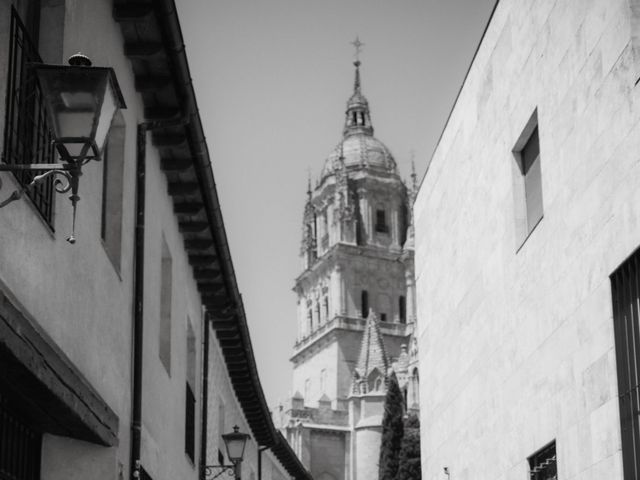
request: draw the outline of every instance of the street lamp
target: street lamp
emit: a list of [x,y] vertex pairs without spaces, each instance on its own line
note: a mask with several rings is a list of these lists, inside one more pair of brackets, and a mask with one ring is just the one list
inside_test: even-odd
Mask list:
[[114,116],[118,110],[126,107],[113,69],[104,67],[92,67],[89,59],[80,53],[69,58],[69,66],[41,64],[29,64],[40,86],[47,115],[48,125],[52,132],[54,145],[60,157],[61,163],[24,164],[0,165],[0,171],[44,171],[20,190],[13,192],[10,197],[0,204],[0,208],[18,199],[27,191],[51,176],[57,175],[62,178],[56,179],[55,188],[58,193],[64,193],[71,190],[70,198],[73,208],[73,223],[72,232],[67,240],[71,243],[75,243],[75,220],[79,178],[82,173],[82,166],[92,160],[100,161],[103,148]]
[[228,457],[232,465],[206,465],[204,475],[205,480],[212,480],[225,473],[230,476],[235,478],[236,480],[240,480],[240,465],[243,459],[246,443],[250,436],[239,431],[239,427],[236,425],[231,433],[223,434],[222,437],[226,447]]

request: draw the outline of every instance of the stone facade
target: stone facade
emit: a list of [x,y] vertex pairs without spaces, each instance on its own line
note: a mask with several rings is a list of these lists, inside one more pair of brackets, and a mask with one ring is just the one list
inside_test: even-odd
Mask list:
[[408,354],[416,321],[413,273],[413,232],[411,224],[410,203],[416,187],[408,188],[398,174],[395,160],[385,145],[374,137],[368,102],[361,92],[359,64],[357,61],[354,91],[347,104],[343,137],[327,159],[317,182],[313,188],[310,180],[304,212],[301,252],[303,271],[297,279],[294,289],[298,297],[298,333],[293,355],[293,396],[287,404],[280,406],[276,415],[289,441],[314,477],[324,480],[362,480],[376,477],[386,382],[392,371],[398,377],[409,398],[416,399],[417,357]]
[[[622,479],[621,436],[610,276],[640,244],[640,126],[638,1],[501,0],[497,5],[423,181],[415,204],[416,256],[419,326],[421,392],[422,442],[423,479],[442,478],[445,466],[453,479],[529,479],[533,461],[530,457],[547,445],[554,445],[558,479]],[[523,226],[523,208],[529,201],[520,157],[536,126],[539,138],[540,180],[543,216],[534,228]]]

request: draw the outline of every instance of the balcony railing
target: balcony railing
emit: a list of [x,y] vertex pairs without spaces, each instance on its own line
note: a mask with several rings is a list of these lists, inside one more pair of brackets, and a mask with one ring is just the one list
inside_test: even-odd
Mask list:
[[[314,342],[325,334],[334,329],[353,330],[364,330],[366,323],[366,319],[354,317],[342,316],[335,316],[327,322],[320,325],[307,335],[296,342],[294,348],[295,351],[302,349]],[[380,322],[380,327],[381,333],[389,335],[405,336],[411,333],[410,329],[412,325],[403,324],[391,322]]]
[[[30,38],[26,28],[16,10],[12,7],[11,24],[11,37],[9,49],[8,77],[6,107],[6,119],[4,135],[4,150],[2,159],[6,164],[51,163],[55,162],[55,154],[52,142],[52,135],[48,126],[42,94],[34,74],[28,69],[28,63],[42,63],[36,46]],[[53,215],[53,197],[54,179],[50,177],[37,187],[30,190],[28,194],[39,212],[47,223],[52,227]],[[23,185],[30,183],[38,172],[28,171],[21,171],[14,174],[18,181]]]

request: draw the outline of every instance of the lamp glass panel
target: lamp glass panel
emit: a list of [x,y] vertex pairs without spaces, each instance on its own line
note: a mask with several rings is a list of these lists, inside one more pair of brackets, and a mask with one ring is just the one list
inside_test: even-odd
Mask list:
[[45,65],[36,67],[36,71],[49,114],[52,129],[56,138],[68,138],[91,137],[94,130],[94,123],[102,104],[108,72],[104,69],[85,67],[50,66]]
[[110,81],[107,81],[104,86],[105,90],[103,96],[103,100],[97,121],[95,133],[95,142],[100,152],[102,152],[106,138],[110,129],[112,121],[117,109],[116,98],[113,87]]
[[246,434],[236,433],[234,434],[228,434],[224,436],[225,444],[226,442],[227,452],[228,456],[231,461],[237,461],[243,459],[244,451],[247,439]]

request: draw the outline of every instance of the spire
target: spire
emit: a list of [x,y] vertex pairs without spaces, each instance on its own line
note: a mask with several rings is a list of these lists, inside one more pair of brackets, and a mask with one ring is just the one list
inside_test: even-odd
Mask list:
[[347,107],[345,125],[343,132],[344,137],[360,133],[370,136],[373,136],[373,128],[371,122],[369,108],[367,99],[362,95],[360,70],[361,62],[359,57],[363,44],[357,36],[356,39],[352,44],[356,49],[356,59],[353,63],[355,68],[354,91],[347,103]]
[[356,61],[355,60],[354,65],[356,68],[355,72],[354,89],[354,94],[357,93],[361,93],[361,87],[360,72],[359,68],[361,64],[361,62],[360,61]]
[[385,380],[387,376],[388,362],[378,320],[374,312],[370,310],[367,320],[366,326],[363,334],[360,352],[357,364],[355,369],[357,378],[366,381],[375,368]]
[[414,160],[415,154],[412,150],[411,155],[411,171],[412,189],[412,193],[417,191],[417,176],[415,168],[415,162]]
[[310,168],[308,174],[308,178],[307,195],[308,201],[310,201],[312,197],[311,175],[311,173]]

